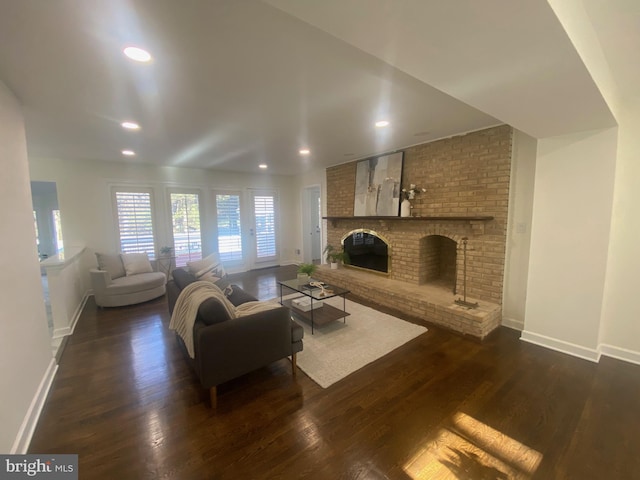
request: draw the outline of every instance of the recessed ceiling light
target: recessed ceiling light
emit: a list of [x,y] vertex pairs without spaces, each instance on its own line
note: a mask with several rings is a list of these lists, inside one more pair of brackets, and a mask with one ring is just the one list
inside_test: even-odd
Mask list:
[[126,156],[134,156],[135,154],[136,153],[132,150],[122,150],[122,152],[121,153]]
[[127,121],[122,123],[121,122],[121,126],[126,129],[133,130],[138,130],[140,127],[138,123],[132,122]]
[[139,47],[130,46],[123,49],[123,53],[132,60],[140,62],[148,62],[151,60],[151,56],[149,52]]
[[260,164],[259,167],[261,169],[267,169],[268,167],[268,165],[266,164]]
[[385,120],[380,120],[382,121],[377,121],[375,124],[376,127],[380,127],[379,128],[388,126],[390,122]]
[[306,149],[300,149],[299,152],[301,155],[308,155],[310,154],[310,150],[305,148]]

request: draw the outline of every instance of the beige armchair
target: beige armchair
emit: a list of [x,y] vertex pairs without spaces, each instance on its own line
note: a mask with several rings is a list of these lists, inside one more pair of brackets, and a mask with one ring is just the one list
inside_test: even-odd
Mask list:
[[155,271],[155,263],[147,260],[148,266],[142,268],[138,265],[127,265],[127,257],[139,254],[119,255],[108,255],[96,253],[98,260],[98,269],[90,269],[90,276],[96,303],[99,307],[113,307],[131,305],[147,301],[164,295],[166,291],[166,274]]

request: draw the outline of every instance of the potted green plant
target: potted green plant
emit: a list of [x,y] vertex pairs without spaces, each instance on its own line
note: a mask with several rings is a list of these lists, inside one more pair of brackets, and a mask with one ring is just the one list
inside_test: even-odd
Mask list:
[[323,252],[326,256],[326,261],[329,263],[331,263],[332,256],[330,255],[337,250],[335,248],[333,245],[329,244],[327,244]]
[[317,266],[311,263],[301,263],[298,268],[298,272],[297,277],[298,281],[302,283],[307,283],[312,275],[316,270]]
[[173,247],[169,246],[164,246],[160,248],[160,255],[163,256],[167,257],[171,256],[173,249]]
[[329,244],[325,248],[324,252],[326,255],[327,262],[331,264],[331,269],[337,269],[340,262],[346,263],[348,261],[348,257],[347,253],[342,250],[338,250],[333,246]]

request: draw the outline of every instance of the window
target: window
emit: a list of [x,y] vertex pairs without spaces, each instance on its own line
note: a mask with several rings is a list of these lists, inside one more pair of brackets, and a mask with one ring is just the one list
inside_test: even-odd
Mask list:
[[184,266],[189,261],[194,261],[202,258],[202,242],[201,235],[199,194],[195,193],[170,193],[173,241],[176,262],[176,266]]
[[141,189],[137,191],[114,191],[114,198],[117,218],[120,249],[122,253],[142,253],[146,252],[150,258],[155,258],[155,252],[151,195],[151,191],[145,191]]
[[64,247],[63,242],[61,222],[60,214],[60,210],[52,210],[53,221],[54,231],[54,236],[56,243],[56,248],[57,252],[63,251]]
[[235,194],[217,194],[216,198],[218,241],[218,249],[220,258],[222,262],[242,261],[243,257],[241,229],[240,208],[240,196]]
[[34,225],[35,229],[36,238],[36,242],[39,252],[39,234],[38,229],[37,214],[35,210],[33,210]]

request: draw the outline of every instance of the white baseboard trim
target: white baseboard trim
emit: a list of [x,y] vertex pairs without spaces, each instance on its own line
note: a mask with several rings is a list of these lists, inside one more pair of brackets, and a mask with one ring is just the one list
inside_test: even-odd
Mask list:
[[523,331],[520,339],[527,342],[587,360],[598,363],[600,356],[599,350],[591,349],[585,347],[535,333]]
[[501,325],[515,330],[522,331],[524,330],[524,321],[522,320],[518,320],[506,317],[503,316]]
[[59,358],[63,351],[63,346],[66,345],[65,338],[73,333],[84,308],[89,298],[94,293],[90,289],[85,295],[73,315],[70,326],[60,330],[66,332],[62,335],[58,335],[59,330],[54,331],[52,338],[52,348],[54,357]]
[[77,307],[72,318],[70,326],[70,334],[73,334],[78,321],[86,304],[90,293],[86,292],[83,297],[80,303]]
[[599,349],[601,354],[605,356],[632,363],[640,365],[640,352],[635,351],[622,348],[611,345],[605,344],[601,344]]
[[90,295],[94,293],[91,291],[87,291],[84,295],[80,302],[76,308],[71,318],[68,326],[54,330],[52,338],[54,339],[60,339],[66,336],[73,334],[76,325],[80,317],[84,307]]
[[28,450],[31,440],[54,378],[58,368],[54,358],[52,358],[26,414],[10,452],[12,454],[25,454]]

